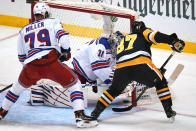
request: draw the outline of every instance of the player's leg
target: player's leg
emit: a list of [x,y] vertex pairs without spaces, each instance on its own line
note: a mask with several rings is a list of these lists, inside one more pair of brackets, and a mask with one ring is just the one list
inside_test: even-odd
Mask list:
[[75,116],[76,120],[76,123],[78,127],[87,127],[96,126],[98,123],[95,121],[89,121],[92,120],[92,117],[85,115],[84,110],[85,110],[84,105],[84,98],[83,93],[81,88],[81,84],[79,80],[77,80],[76,84],[75,84],[67,89],[70,91],[70,97],[71,101]]
[[[126,72],[128,71],[124,68],[120,69],[116,69],[114,75],[113,79],[112,84],[109,88],[110,89],[105,90],[99,99],[95,108],[91,114],[94,118],[95,119],[97,119],[100,115],[112,102],[116,97],[120,95],[123,90],[125,89],[128,84],[132,79],[131,77],[127,77],[130,72]],[[127,68],[129,68],[128,66]]]
[[84,111],[85,109],[83,92],[82,91],[82,87],[80,82],[76,75],[67,65],[63,64],[59,61],[56,61],[56,62],[50,65],[49,68],[50,68],[50,72],[48,78],[51,79],[60,84],[65,88],[69,88],[68,89],[70,92],[70,101],[71,101],[75,116],[76,120],[77,127],[91,127],[96,126],[98,125],[97,121],[93,121],[92,118],[92,117],[85,115]]
[[[40,64],[44,65],[48,65],[46,64],[50,63],[56,59],[58,59],[57,55],[49,59],[43,59],[35,60],[31,62],[24,66],[17,81],[15,82],[7,93],[2,103],[2,106],[0,112],[0,119],[2,119],[11,107],[17,100],[19,97],[19,96],[24,90],[32,85],[35,85],[38,80],[41,79],[43,72],[41,71],[45,71],[44,68],[44,66],[39,66]],[[55,51],[50,51],[52,52],[48,54],[50,55],[52,53],[57,52]]]
[[2,105],[0,109],[0,120],[5,117],[8,112],[8,111],[14,103],[18,100],[19,96],[26,88],[25,88],[17,81],[15,82],[14,82],[12,86],[8,92],[7,93],[5,97],[2,102]]
[[168,84],[166,79],[165,78],[156,67],[155,65],[151,63],[152,64],[142,65],[144,67],[140,67],[143,69],[143,75],[140,76],[146,76],[140,79],[141,81],[142,79],[141,83],[142,83],[150,87],[156,86],[156,91],[159,98],[162,104],[165,111],[167,117],[173,119],[175,117],[176,113],[176,112],[172,110],[172,102],[170,90],[168,87]]
[[2,119],[6,115],[8,111],[11,107],[18,99],[20,94],[27,88],[34,83],[36,83],[30,79],[29,79],[30,77],[28,75],[34,72],[30,72],[32,71],[31,67],[28,66],[28,65],[24,67],[20,74],[19,79],[15,82],[13,84],[9,91],[7,93],[4,99],[3,98],[2,106],[0,110],[0,119]]

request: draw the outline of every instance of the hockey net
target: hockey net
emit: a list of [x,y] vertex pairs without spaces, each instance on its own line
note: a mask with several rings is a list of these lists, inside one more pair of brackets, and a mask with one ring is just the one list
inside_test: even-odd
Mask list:
[[[123,32],[124,34],[132,32],[131,31],[131,24],[139,17],[137,13],[136,12],[132,10],[119,7],[110,5],[106,5],[101,3],[81,2],[73,2],[69,0],[64,0],[59,1],[43,1],[46,2],[50,7],[51,17],[54,18],[61,20],[66,31],[69,32],[71,39],[71,43],[70,45],[73,53],[79,49],[87,42],[92,39],[97,38],[101,36],[107,36],[111,34],[112,32],[119,31]],[[133,101],[136,99],[137,94],[142,90],[142,86],[136,86],[139,88],[134,88],[132,91],[129,85],[127,88],[129,88],[123,95]],[[149,91],[145,93],[141,99],[138,104],[140,105],[153,103],[156,98],[152,98],[153,91],[149,90]],[[32,16],[31,20],[34,21],[33,9],[34,5],[38,2],[33,2],[31,8]],[[44,81],[50,85],[57,85],[52,82]]]

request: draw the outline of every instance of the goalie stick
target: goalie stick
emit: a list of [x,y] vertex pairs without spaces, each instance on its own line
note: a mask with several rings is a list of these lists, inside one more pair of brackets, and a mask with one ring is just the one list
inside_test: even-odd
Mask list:
[[[145,92],[146,90],[150,88],[151,87],[146,87],[148,86],[144,87],[144,89],[139,95],[136,99],[136,100],[131,103],[133,104],[129,106],[124,108],[113,108],[111,109],[115,112],[122,112],[131,110],[137,102]],[[176,68],[172,74],[169,78],[169,80],[172,80],[173,82],[167,82],[171,84],[176,80],[179,75],[183,69],[185,67],[181,64],[179,64]],[[161,67],[160,70],[163,74],[165,73],[166,69],[164,69],[165,66],[173,56],[175,54],[174,50],[172,53],[167,59]]]

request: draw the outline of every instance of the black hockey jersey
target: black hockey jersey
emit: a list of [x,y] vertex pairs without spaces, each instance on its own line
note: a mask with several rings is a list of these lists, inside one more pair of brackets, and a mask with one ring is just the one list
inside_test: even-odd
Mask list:
[[134,34],[132,33],[128,35],[125,35],[125,36],[117,47],[117,61],[116,68],[120,68],[128,66],[136,65],[141,64],[151,63],[151,49],[150,49],[152,44],[163,43],[169,43],[170,41],[170,36],[162,33],[160,32],[154,32],[153,30],[147,29],[142,32],[143,33],[138,34]]

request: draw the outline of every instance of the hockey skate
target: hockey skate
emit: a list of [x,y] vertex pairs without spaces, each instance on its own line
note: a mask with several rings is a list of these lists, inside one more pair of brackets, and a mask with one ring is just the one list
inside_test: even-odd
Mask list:
[[76,123],[77,127],[79,128],[83,128],[94,127],[98,125],[98,124],[97,120],[93,119],[93,117],[85,115],[84,110],[81,110],[73,112],[75,113]]
[[104,110],[105,110],[106,106],[105,106],[100,102],[98,100],[98,102],[95,109],[92,111],[91,116],[92,117],[94,118],[92,119],[96,119],[97,121],[97,119]]
[[96,119],[97,121],[97,119],[100,115],[102,111],[98,111],[96,108],[94,111],[93,109],[93,113],[92,111],[91,116],[94,118],[92,119]]
[[4,110],[1,106],[0,111],[0,120],[4,118],[8,112],[9,111]]
[[176,112],[171,109],[173,108],[170,107],[166,109],[165,112],[167,116],[168,119],[169,117],[169,120],[172,124],[175,120]]

